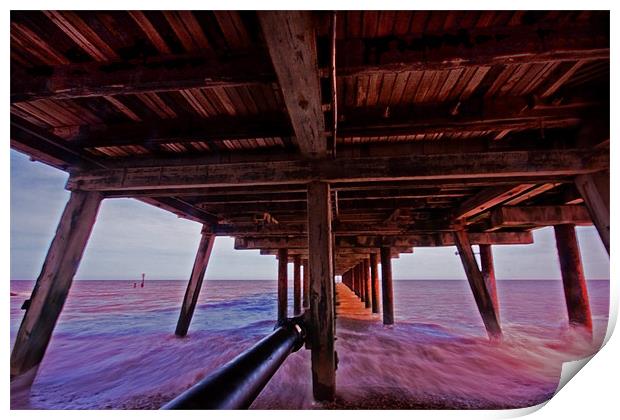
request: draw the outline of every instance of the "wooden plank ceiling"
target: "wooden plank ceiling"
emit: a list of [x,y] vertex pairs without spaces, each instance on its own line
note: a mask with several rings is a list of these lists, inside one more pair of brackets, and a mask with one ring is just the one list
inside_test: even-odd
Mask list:
[[[405,155],[572,149],[609,146],[609,12],[584,11],[351,11],[332,13],[264,13],[229,11],[79,11],[11,12],[11,147],[41,161],[68,171],[108,168],[162,167],[179,164],[276,161]],[[411,181],[390,179],[342,180],[333,184],[334,229],[344,232],[391,234],[450,231],[456,219],[463,218],[469,232],[523,232],[542,223],[493,224],[489,212],[498,206],[582,206],[569,175],[514,180],[509,178]],[[209,187],[108,192],[111,197],[133,197],[212,226],[218,233],[239,236],[304,234],[306,214],[304,184],[284,185]]]

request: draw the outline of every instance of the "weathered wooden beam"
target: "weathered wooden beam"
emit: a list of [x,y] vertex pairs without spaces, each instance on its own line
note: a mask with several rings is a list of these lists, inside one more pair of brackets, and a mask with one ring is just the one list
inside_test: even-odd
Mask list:
[[535,227],[541,227],[568,223],[580,225],[591,225],[592,221],[586,207],[579,205],[569,205],[565,206],[526,206],[520,207],[504,206],[491,210],[490,227],[495,228]]
[[[18,117],[11,116],[11,147],[29,155],[34,159],[63,170],[74,164],[89,165],[100,168],[107,168],[107,162],[102,161],[86,152],[80,150],[74,145],[41,128],[34,125]],[[147,203],[175,213],[180,216],[203,223],[213,223],[218,221],[216,217],[194,206],[188,204],[182,200],[172,197],[159,197],[155,199],[144,197],[139,199]]]
[[106,191],[120,191],[130,189],[141,189],[182,188],[306,183],[318,179],[324,182],[369,181],[404,181],[443,180],[469,178],[511,178],[517,180],[521,177],[537,177],[585,174],[607,169],[609,165],[609,154],[603,151],[575,150],[513,151],[389,157],[354,158],[313,161],[312,160],[221,164],[74,171],[67,184],[67,189]]
[[610,176],[609,172],[602,172],[594,174],[575,177],[575,184],[580,194],[583,198],[591,218],[608,253],[610,252]]
[[[576,125],[582,119],[602,110],[604,104],[587,101],[573,101],[569,104],[532,106],[524,97],[483,100],[470,100],[461,104],[459,116],[452,115],[453,106],[430,106],[408,107],[402,110],[390,109],[391,118],[384,118],[385,108],[373,108],[348,112],[339,130],[339,137],[366,137],[400,135],[414,135],[434,133],[458,133],[488,131],[538,129],[542,124],[547,129]],[[159,145],[169,143],[213,142],[217,140],[250,139],[269,137],[289,138],[295,134],[286,115],[282,114],[236,117],[221,116],[207,119],[195,119],[179,118],[168,120],[82,126],[76,127],[76,134],[69,139],[77,146],[89,148],[137,145],[155,148]]]
[[37,280],[16,337],[10,360],[10,370],[11,378],[26,374],[32,381],[43,358],[54,328],[63,307],[75,274],[78,268],[85,248],[96,219],[102,198],[102,194],[96,193],[72,192],[64,210],[41,271]]
[[227,87],[260,83],[271,83],[275,81],[275,76],[271,67],[262,54],[246,55],[213,58],[202,55],[174,55],[130,61],[79,63],[24,70],[15,70],[11,79],[11,103],[41,99],[68,99],[88,97],[132,94],[214,87]]
[[587,289],[587,285],[582,265],[578,242],[576,237],[574,225],[568,224],[554,226],[556,242],[563,282],[569,321],[570,325],[584,327],[591,335],[592,331],[592,319]]
[[494,262],[492,250],[492,245],[487,244],[479,246],[481,265],[481,270],[484,281],[492,302],[495,313],[499,323],[500,317],[500,310],[494,266]]
[[295,254],[293,264],[294,262],[294,280],[293,284],[294,298],[294,310],[293,312],[295,316],[301,314],[301,256]]
[[489,337],[493,339],[501,337],[502,334],[498,316],[493,304],[490,292],[487,287],[472,250],[467,233],[463,229],[454,231],[455,243],[476,302],[476,303]]
[[333,281],[331,217],[330,189],[328,183],[314,182],[308,185],[308,247],[311,251],[309,259],[311,285],[310,290],[310,330],[313,391],[314,398],[320,401],[334,399],[336,383],[335,378],[336,363],[335,342],[335,315]]
[[[337,246],[343,248],[354,245],[361,247],[380,247],[384,245],[392,247],[408,247],[412,248],[430,246],[451,246],[455,245],[454,236],[449,232],[442,232],[434,234],[410,234],[391,236],[386,236],[358,235],[354,237],[342,236],[337,238]],[[472,244],[487,244],[508,245],[529,244],[533,243],[533,238],[530,232],[506,232],[476,233],[471,232],[467,235]]]
[[505,206],[514,206],[521,203],[529,200],[537,196],[553,189],[562,183],[545,183],[529,190],[528,190],[523,194],[517,196],[501,204]]
[[378,263],[378,258],[377,254],[372,253],[374,254],[370,254],[370,264],[371,286],[371,291],[372,313],[380,313],[379,290],[379,286]]
[[139,199],[139,200],[171,212],[180,217],[183,217],[192,220],[210,224],[217,224],[220,219],[217,215],[199,207],[186,202],[183,198],[169,197],[158,197],[156,198],[144,197]]
[[[370,235],[336,236],[336,249],[355,248],[353,252],[370,254],[375,249],[385,245],[395,248],[400,252],[410,251],[413,247],[438,246],[451,246],[456,245],[453,236],[450,232],[442,232],[434,234],[409,234],[393,236]],[[308,249],[308,243],[306,238],[301,236],[293,237],[244,237],[235,239],[234,249],[277,249],[283,247],[291,249]],[[534,242],[531,232],[491,232],[489,233],[468,233],[469,241],[473,244],[490,244],[505,245],[530,244]]]
[[[388,39],[349,39],[340,41],[337,46],[339,51],[358,51],[358,54],[339,54],[338,69],[339,76],[366,75],[379,72],[396,71],[450,70],[470,66],[486,66],[528,63],[528,64],[583,60],[609,60],[609,26],[587,24],[565,26],[511,26],[487,28],[461,32],[457,35],[452,33],[440,35],[410,38],[390,43]],[[376,48],[383,44],[388,47]]]
[[212,234],[209,230],[203,228],[203,231],[188,284],[184,297],[180,315],[176,327],[175,334],[180,337],[186,336],[189,328],[194,311],[196,306],[207,268],[210,256],[212,251],[216,236]]
[[[235,209],[231,209],[231,204],[225,203],[216,203],[204,202],[194,205],[197,207],[214,214],[231,214],[238,215],[250,213],[254,214],[259,213],[268,213],[276,215],[281,212],[305,212],[305,202],[301,201],[289,202],[279,202],[268,202],[248,203]],[[423,199],[405,199],[387,198],[383,200],[366,200],[348,201],[340,204],[340,210],[342,214],[353,211],[362,211],[373,212],[393,209],[396,206],[406,208],[424,210],[427,206],[427,201]]]
[[489,209],[535,186],[531,184],[520,184],[512,186],[505,186],[481,190],[481,192],[466,200],[453,214],[454,219],[459,219],[472,217]]
[[[214,226],[214,232],[221,236],[233,236],[237,237],[248,236],[261,236],[265,237],[274,236],[303,236],[307,234],[307,228],[306,223],[290,223],[274,225],[257,225],[254,223],[251,225],[241,225],[236,223],[228,225],[218,225]],[[360,234],[396,235],[405,233],[405,229],[394,226],[389,226],[373,223],[346,223],[341,222],[333,224],[332,230],[338,235],[347,234],[351,235]]]
[[390,247],[384,246],[380,250],[382,277],[381,275],[382,285],[383,324],[388,325],[392,325],[394,322],[394,305],[393,288]]
[[353,108],[344,110],[339,125],[339,138],[387,136],[403,136],[442,133],[463,133],[468,132],[539,129],[542,123],[545,128],[558,128],[574,126],[584,119],[594,117],[608,107],[607,103],[585,98],[576,98],[564,104],[549,104],[542,102],[536,102],[526,97],[511,96],[502,98],[481,98],[475,97],[461,101],[456,109],[454,103],[442,104],[420,104],[397,107],[390,107],[388,116],[384,107]]
[[325,135],[325,123],[322,108],[320,81],[317,62],[316,33],[311,13],[306,11],[262,11],[257,13],[262,30],[280,86],[296,137],[296,141],[302,154],[311,158],[321,158],[327,156],[327,141]]
[[[357,259],[361,260],[367,257],[369,254],[378,251],[374,248],[334,248],[333,254],[338,261],[345,259]],[[306,249],[296,248],[288,249],[288,257],[289,263],[293,263],[297,255],[303,258],[308,258],[310,252]],[[405,253],[409,254],[413,253],[413,249],[409,247],[392,247],[392,258],[398,258],[400,254]],[[260,255],[278,255],[278,249],[260,249]]]
[[277,310],[277,317],[278,323],[283,322],[288,318],[288,306],[287,308],[288,301],[288,254],[286,248],[281,248],[278,252],[278,278],[277,301],[278,305]]
[[222,116],[206,119],[176,119],[156,121],[123,123],[99,126],[95,125],[80,126],[78,132],[70,138],[72,144],[84,148],[119,147],[119,146],[136,145],[154,148],[159,145],[170,143],[212,142],[216,141],[238,139],[252,139],[270,137],[289,137],[293,134],[290,124],[285,115],[263,115],[259,118],[255,117],[238,117]]
[[96,167],[105,167],[100,164],[91,156],[82,152],[71,144],[66,142],[61,138],[40,127],[33,124],[20,117],[12,115],[10,121],[10,132],[11,148],[31,156],[32,159],[37,160],[57,168],[64,170],[72,164],[82,163],[87,164],[89,163]]

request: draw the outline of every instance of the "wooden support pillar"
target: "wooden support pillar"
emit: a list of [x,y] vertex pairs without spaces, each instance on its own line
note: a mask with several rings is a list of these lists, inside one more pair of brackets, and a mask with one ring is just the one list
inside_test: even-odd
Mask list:
[[294,283],[293,287],[294,295],[294,315],[299,315],[301,312],[301,255],[294,255]]
[[576,237],[574,225],[571,224],[555,225],[554,227],[556,242],[563,282],[565,296],[568,312],[569,323],[572,325],[582,326],[592,333],[592,321],[586,282],[581,261],[579,246]]
[[288,301],[288,251],[286,248],[278,249],[278,278],[277,301],[278,306],[277,309],[277,318],[278,322],[282,322],[287,319],[288,315],[287,305]]
[[357,266],[355,266],[351,269],[353,285],[353,290],[357,297],[358,296],[359,298],[359,294],[358,279]]
[[43,358],[54,328],[63,307],[75,274],[78,268],[85,248],[95,222],[102,198],[101,193],[73,191],[70,196],[62,215],[42,268],[33,290],[26,312],[18,330],[10,360],[10,373],[11,379],[24,374],[28,377],[27,381],[31,383]]
[[371,284],[369,272],[370,270],[370,264],[369,259],[365,258],[362,265],[363,267],[364,291],[364,296],[365,308],[371,308]]
[[391,264],[391,251],[390,247],[381,247],[380,252],[381,259],[382,277],[383,317],[383,323],[386,325],[393,325],[394,320],[393,286]]
[[308,262],[307,258],[302,260],[303,283],[303,308],[308,308],[309,306],[309,290],[310,282],[309,273]]
[[335,330],[333,297],[334,293],[333,287],[332,244],[330,190],[329,184],[320,182],[313,182],[308,185],[307,198],[309,263],[311,284],[310,291],[310,332],[313,387],[313,394],[315,399],[321,401],[330,401],[334,399],[336,382],[335,377],[336,364],[335,343]]
[[371,291],[372,313],[380,313],[379,292],[379,283],[377,254],[374,253],[370,255],[370,261],[371,283]]
[[593,222],[608,253],[608,255],[610,251],[610,175],[607,171],[594,174],[580,175],[575,178],[575,184],[587,207]]
[[365,300],[365,292],[364,279],[363,266],[363,262],[359,263],[358,263],[357,267],[358,277],[358,283],[360,294],[360,299],[363,303]]
[[490,292],[487,288],[482,274],[479,268],[471,247],[467,233],[464,229],[459,229],[454,232],[455,243],[457,247],[467,278],[471,288],[478,308],[489,337],[493,338],[497,338],[501,337],[501,329],[498,317],[494,307]]
[[199,245],[194,262],[189,282],[187,287],[175,332],[176,336],[183,337],[187,334],[203,282],[204,277],[215,240],[216,236],[203,228],[202,236]]
[[492,245],[488,244],[480,244],[479,246],[481,263],[481,270],[486,287],[489,292],[498,321],[500,320],[500,313],[496,279],[494,269],[494,263],[492,251]]

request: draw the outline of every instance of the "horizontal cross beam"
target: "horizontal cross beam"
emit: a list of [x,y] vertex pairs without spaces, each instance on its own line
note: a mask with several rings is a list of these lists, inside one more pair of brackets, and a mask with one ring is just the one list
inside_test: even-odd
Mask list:
[[[455,244],[452,232],[443,232],[434,234],[414,234],[398,236],[337,236],[335,243],[336,248],[378,248],[386,246],[402,248],[445,246],[451,246]],[[308,245],[306,237],[271,238],[261,237],[235,238],[235,249],[277,249],[281,248],[294,249],[306,249]],[[531,232],[494,232],[492,233],[469,233],[470,243],[475,244],[513,245],[534,243]]]
[[339,54],[337,74],[341,76],[360,75],[388,71],[405,71],[448,70],[470,66],[484,66],[605,59],[609,59],[609,48],[610,44],[609,23],[608,18],[606,24],[535,26],[522,25],[513,27],[509,26],[441,34],[437,35],[423,35],[402,40],[381,38],[377,39],[348,39],[340,41],[337,46],[337,50],[351,52],[348,54]]
[[[468,132],[537,129],[544,125],[545,129],[575,125],[583,118],[590,116],[593,110],[599,110],[601,105],[594,102],[580,99],[561,105],[536,105],[521,96],[495,99],[471,99],[460,103],[458,115],[453,115],[454,104],[410,107],[390,110],[390,118],[385,118],[385,108],[376,108],[347,111],[339,125],[339,138],[397,135],[414,135],[434,133]],[[257,117],[221,117],[205,119],[189,119],[179,118],[171,120],[80,126],[70,141],[81,147],[108,147],[134,145],[149,146],[172,143],[210,142],[224,140],[275,137],[288,138],[294,135],[289,119],[284,113]]]
[[353,158],[312,161],[308,160],[180,166],[92,170],[77,171],[71,175],[66,188],[72,190],[117,191],[132,189],[141,189],[182,188],[306,183],[317,180],[326,182],[369,181],[399,181],[445,180],[469,178],[511,178],[517,180],[522,177],[537,177],[575,175],[596,172],[609,167],[609,154],[603,150],[568,150],[518,151],[448,154],[415,156]]
[[591,225],[592,221],[586,208],[581,205],[567,205],[563,206],[545,206],[517,207],[507,206],[496,208],[491,211],[490,224],[491,228],[540,227],[562,224]]
[[89,97],[189,89],[194,88],[222,87],[258,83],[270,83],[275,81],[275,75],[270,64],[263,55],[248,55],[216,58],[203,55],[174,55],[135,61],[99,62],[72,64],[15,71],[11,78],[11,103],[41,99],[67,99]]

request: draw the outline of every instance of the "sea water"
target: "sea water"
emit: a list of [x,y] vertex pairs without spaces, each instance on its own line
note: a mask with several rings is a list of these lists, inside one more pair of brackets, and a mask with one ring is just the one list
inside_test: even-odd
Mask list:
[[[498,285],[503,339],[496,343],[489,342],[467,282],[452,280],[394,281],[395,326],[382,326],[380,314],[372,314],[343,284],[338,284],[337,352],[339,361],[337,373],[337,400],[326,405],[313,403],[309,351],[304,349],[290,356],[254,403],[252,408],[504,408],[529,406],[548,400],[556,390],[563,362],[582,358],[597,351],[606,332],[609,309],[609,281],[589,281],[588,288],[594,324],[593,340],[580,331],[569,328],[561,280],[499,280]],[[276,316],[276,281],[205,281],[187,337],[176,338],[174,331],[186,285],[186,281],[147,281],[142,289],[139,281],[103,281],[75,281],[29,395],[13,393],[11,408],[62,409],[143,408],[156,409],[273,330]],[[30,296],[34,282],[12,280],[11,285],[11,348],[23,315],[22,302]]]

